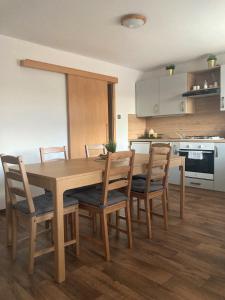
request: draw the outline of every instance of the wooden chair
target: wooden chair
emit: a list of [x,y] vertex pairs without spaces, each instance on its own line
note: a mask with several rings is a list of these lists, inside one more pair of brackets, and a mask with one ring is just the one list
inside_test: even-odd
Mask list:
[[[63,146],[61,147],[45,147],[47,148],[41,147],[39,148],[40,154],[40,158],[42,163],[44,163],[46,160],[46,155],[50,154],[59,153],[63,153],[64,159],[68,160],[66,148],[67,147]],[[47,160],[49,160],[48,158]],[[51,158],[50,160],[52,160]]]
[[[137,178],[132,181],[131,196],[131,203],[134,197],[137,198],[137,220],[131,220],[142,223],[140,219],[140,211],[145,211],[146,215],[146,219],[148,238],[152,238],[151,220],[152,212],[152,200],[161,197],[162,201],[162,205],[164,222],[165,229],[169,228],[168,227],[167,214],[167,201],[166,199],[168,179],[168,174],[171,152],[171,148],[169,144],[153,144],[150,151],[149,160],[147,169],[147,173],[145,178]],[[140,200],[144,200],[145,209],[140,208]],[[132,202],[131,207],[134,206]]]
[[[81,208],[95,214],[99,214],[101,222],[100,223],[104,246],[105,260],[110,260],[109,238],[108,233],[108,226],[127,234],[128,238],[128,247],[131,248],[132,246],[131,220],[130,215],[130,193],[135,151],[121,151],[123,152],[112,153],[108,152],[106,162],[105,170],[103,174],[103,180],[102,189],[93,188],[76,194],[74,196],[79,202]],[[127,226],[127,231],[112,225],[108,225],[107,218],[108,215],[114,212],[120,211],[121,209],[125,209],[125,218]],[[124,192],[120,191],[123,187]]]
[[[45,194],[35,197],[32,196],[24,164],[21,157],[17,157],[5,155],[1,155],[1,159],[5,176],[6,185],[12,207],[12,256],[14,260],[16,258],[17,238],[17,225],[18,221],[25,222],[29,231],[29,273],[33,273],[34,263],[34,259],[37,257],[55,250],[54,243],[50,247],[44,248],[40,250],[36,250],[37,225],[42,222],[51,221],[51,225],[55,223],[53,222],[54,216],[54,203],[52,197],[48,196]],[[71,233],[71,239],[65,242],[65,246],[76,244],[76,254],[79,255],[79,225],[78,202],[77,200],[70,197],[64,196],[64,215],[72,214],[75,220],[73,229]],[[18,197],[24,199],[19,201]],[[53,230],[54,232],[54,225]]]
[[106,154],[107,152],[107,151],[104,145],[102,144],[85,144],[85,150],[86,158],[92,157],[96,157],[100,154]]

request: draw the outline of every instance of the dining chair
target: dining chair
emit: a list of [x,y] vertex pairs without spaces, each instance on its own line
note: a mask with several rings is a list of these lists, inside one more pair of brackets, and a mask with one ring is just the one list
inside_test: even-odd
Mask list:
[[[7,189],[10,198],[12,211],[12,256],[14,260],[16,257],[17,241],[17,226],[20,222],[28,225],[26,227],[29,231],[29,263],[28,270],[30,274],[33,273],[35,258],[47,253],[55,251],[54,240],[54,234],[53,237],[52,245],[37,251],[36,246],[36,241],[37,235],[44,232],[37,232],[37,225],[46,221],[50,221],[53,226],[53,233],[54,231],[54,199],[49,195],[43,194],[36,197],[32,197],[28,179],[24,164],[22,158],[8,155],[1,155],[1,159],[3,167]],[[79,225],[78,202],[76,199],[68,196],[64,196],[64,215],[72,214],[75,220],[74,225],[71,231],[71,239],[64,242],[64,247],[75,244],[76,246],[76,254],[79,255]]]
[[[168,226],[167,207],[167,199],[166,199],[168,180],[168,173],[170,161],[171,153],[171,146],[168,144],[158,143],[152,145],[149,156],[146,176],[141,178],[140,177],[132,180],[131,195],[131,207],[133,207],[133,197],[137,198],[137,220],[132,219],[132,221],[143,223],[140,219],[140,212],[144,211],[146,215],[146,219],[147,229],[148,238],[151,239],[152,237],[151,219],[153,214],[152,209],[153,208],[152,201],[160,197],[162,201],[162,205],[164,222],[164,226],[167,231]],[[145,208],[141,210],[141,200],[143,199]]]
[[58,153],[57,154],[61,153],[63,154],[63,158],[67,160],[68,159],[67,154],[66,147],[64,146],[61,146],[57,147],[41,147],[39,148],[40,154],[40,158],[42,163],[43,163],[48,160],[53,160],[52,158],[48,159],[46,159],[46,155],[47,156],[50,154],[54,154]]
[[106,155],[107,151],[104,145],[105,144],[85,144],[85,152],[86,158],[92,157],[96,157],[100,155],[98,154],[102,154]]
[[[73,194],[74,196],[79,202],[79,206],[83,209],[89,212],[100,215],[100,225],[101,227],[104,246],[105,260],[110,261],[109,237],[108,232],[109,227],[113,228],[126,234],[128,238],[128,247],[131,248],[132,246],[131,220],[130,215],[130,193],[134,160],[135,153],[133,149],[132,151],[124,151],[113,153],[108,152],[105,164],[105,169],[103,173],[103,182],[101,190],[95,188]],[[116,225],[108,224],[106,217],[112,213],[122,210],[120,209],[125,209],[125,218],[127,230],[120,228]]]

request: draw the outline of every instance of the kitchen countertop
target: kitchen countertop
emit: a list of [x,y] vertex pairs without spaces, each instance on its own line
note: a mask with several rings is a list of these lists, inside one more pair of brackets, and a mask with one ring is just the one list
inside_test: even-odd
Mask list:
[[225,139],[214,139],[216,140],[208,139],[186,139],[172,138],[164,139],[166,138],[162,138],[160,139],[130,139],[129,142],[161,142],[197,142],[216,143],[225,143]]

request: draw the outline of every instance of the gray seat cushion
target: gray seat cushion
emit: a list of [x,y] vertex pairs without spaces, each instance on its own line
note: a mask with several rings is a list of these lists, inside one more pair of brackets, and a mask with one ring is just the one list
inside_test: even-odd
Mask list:
[[[89,204],[101,208],[105,206],[101,203],[102,197],[102,189],[91,188],[93,189],[88,189],[84,191],[74,193],[73,196],[75,198],[80,202],[78,203]],[[124,201],[128,200],[127,196],[121,192],[116,190],[113,190],[108,192],[108,201],[107,206],[108,206]]]
[[[32,215],[38,216],[41,215],[45,214],[54,210],[54,205],[52,197],[48,195],[44,194],[33,198],[34,206],[35,207],[35,211]],[[29,211],[28,207],[27,200],[23,200],[19,202],[17,202],[16,207],[19,210],[23,213],[26,214],[30,214]],[[67,207],[78,204],[78,202],[75,198],[67,196],[64,195],[64,208]]]
[[135,175],[131,178],[134,180],[139,179],[146,179],[147,175],[145,174],[137,174],[139,175]]
[[[72,197],[74,193],[78,191],[82,191],[90,188],[96,187],[96,185],[91,185],[83,187],[67,190],[64,193],[64,197],[67,196]],[[52,197],[52,192],[48,190],[45,190],[46,197],[47,196]]]
[[[139,192],[142,193],[146,192],[146,180],[141,178],[137,179],[132,180],[132,185],[131,190],[135,192]],[[151,182],[151,184],[148,192],[152,192],[160,190],[163,190],[163,186],[161,181],[154,181],[156,182]]]

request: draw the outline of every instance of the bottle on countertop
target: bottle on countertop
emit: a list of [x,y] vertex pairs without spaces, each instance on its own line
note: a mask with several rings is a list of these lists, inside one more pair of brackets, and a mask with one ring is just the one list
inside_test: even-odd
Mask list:
[[204,82],[204,89],[207,89],[208,88],[208,84],[206,80]]

